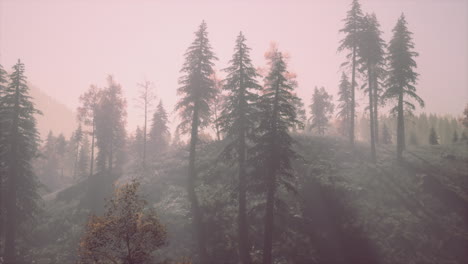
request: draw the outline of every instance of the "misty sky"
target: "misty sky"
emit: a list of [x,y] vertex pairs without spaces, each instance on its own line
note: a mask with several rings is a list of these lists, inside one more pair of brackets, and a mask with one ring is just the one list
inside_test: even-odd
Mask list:
[[[297,72],[299,85],[298,93],[308,106],[314,86],[324,86],[336,98],[337,88],[340,75],[339,66],[343,61],[343,56],[335,51],[342,36],[338,32],[351,0],[281,1],[224,1],[216,0],[210,1],[78,0],[0,0],[0,62],[8,71],[19,57],[25,64],[29,81],[47,93],[75,110],[78,104],[78,97],[92,84],[105,85],[106,74],[113,74],[122,85],[129,104],[128,115],[129,126],[133,129],[141,119],[135,107],[136,83],[146,79],[156,82],[158,96],[163,99],[167,109],[171,112],[177,99],[176,92],[184,53],[194,38],[193,34],[203,19],[207,22],[210,42],[219,60],[216,65],[217,69],[223,69],[231,58],[236,37],[242,29],[252,50],[251,54],[255,66],[264,66],[265,62],[263,56],[272,41],[277,42],[280,50],[290,53],[290,71]],[[426,112],[447,113],[459,115],[468,101],[468,0],[361,0],[364,12],[375,12],[384,32],[386,42],[391,38],[391,31],[402,11],[406,15],[410,30],[414,33],[415,49],[421,54],[417,59],[420,78],[417,90],[426,103]],[[359,91],[360,106],[366,105],[363,97]]]

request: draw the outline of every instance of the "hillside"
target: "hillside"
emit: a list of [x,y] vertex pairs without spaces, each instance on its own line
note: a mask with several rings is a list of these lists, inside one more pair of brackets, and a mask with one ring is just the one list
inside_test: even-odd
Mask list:
[[[450,146],[420,147],[409,149],[401,166],[395,162],[393,146],[379,146],[377,165],[369,162],[367,144],[359,144],[353,153],[346,142],[336,138],[296,135],[296,149],[301,156],[294,164],[297,173],[295,182],[296,192],[281,190],[281,199],[277,206],[283,208],[284,213],[278,216],[278,244],[274,253],[282,257],[285,263],[466,263],[468,256],[468,150],[464,144]],[[112,178],[104,175],[99,175],[92,180],[87,179],[66,189],[44,197],[47,209],[37,231],[33,235],[36,250],[30,255],[40,263],[73,263],[78,241],[88,214],[97,201],[88,195],[90,191],[101,198],[109,194]],[[190,237],[192,230],[187,216],[189,207],[185,197],[186,150],[182,148],[153,160],[152,176],[141,180],[146,199],[155,206],[163,222],[167,225],[170,242],[169,246],[159,252],[157,259],[177,259],[184,255],[190,257]],[[232,170],[216,158],[223,143],[213,142],[201,145],[198,163],[201,178],[198,192],[207,216],[206,225],[210,231],[208,236],[211,256],[218,263],[232,263],[234,253],[235,229],[232,223],[235,216],[235,206]],[[254,250],[261,247],[263,204],[256,193],[262,186],[256,186],[250,192],[249,198],[253,205],[249,210],[249,221],[252,226],[252,246]],[[128,174],[119,179],[124,180],[133,177],[130,169]]]
[[72,133],[77,126],[75,113],[71,109],[65,105],[59,102],[47,94],[35,85],[30,85],[30,96],[32,97],[37,109],[38,109],[44,114],[36,116],[38,129],[40,133],[41,138],[45,139],[50,130],[56,135],[62,133],[68,138]]

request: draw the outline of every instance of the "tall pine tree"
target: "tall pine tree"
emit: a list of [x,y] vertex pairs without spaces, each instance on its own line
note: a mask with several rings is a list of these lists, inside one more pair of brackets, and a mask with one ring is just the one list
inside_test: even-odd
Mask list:
[[250,59],[250,49],[245,43],[245,37],[241,32],[237,38],[232,58],[229,63],[229,67],[225,69],[227,73],[223,88],[228,93],[220,119],[222,130],[226,136],[227,145],[224,150],[223,154],[236,162],[238,169],[238,242],[240,263],[246,264],[251,263],[249,251],[249,241],[247,217],[247,202],[246,198],[248,178],[247,177],[246,166],[248,143],[248,139],[252,137],[252,133],[255,126],[255,117],[257,110],[255,105],[258,99],[257,91],[262,88],[257,82],[258,75]]
[[341,78],[339,87],[338,98],[339,103],[338,108],[337,116],[340,121],[340,132],[344,135],[349,135],[350,131],[349,131],[351,112],[351,85],[349,81],[348,77],[343,71]]
[[168,120],[168,116],[163,104],[161,99],[154,114],[153,115],[151,127],[149,134],[149,145],[151,149],[150,152],[154,155],[164,152],[167,148],[169,144],[170,140],[170,133],[168,125],[169,121]]
[[[6,150],[6,146],[0,143],[0,237],[3,237],[3,223],[4,219],[3,202],[3,189],[6,172],[5,169]],[[7,72],[4,70],[2,65],[0,63],[0,109],[4,108],[3,107],[3,99],[7,84]],[[6,124],[4,123],[5,121],[1,115],[0,118],[0,141],[5,133]],[[1,247],[0,250],[1,253]]]
[[351,66],[351,100],[350,123],[349,127],[350,131],[349,135],[351,144],[354,147],[355,135],[355,96],[356,76],[356,72],[358,64],[357,59],[357,51],[359,43],[359,35],[361,30],[362,24],[363,15],[360,4],[358,0],[353,0],[351,5],[351,9],[347,12],[347,16],[344,20],[345,26],[339,31],[345,34],[345,38],[341,40],[338,51],[348,50],[350,52],[346,55],[348,62],[344,63]]
[[384,98],[396,101],[396,105],[392,108],[391,112],[397,115],[397,159],[401,160],[403,151],[405,148],[405,127],[404,122],[405,112],[412,112],[416,107],[409,99],[415,100],[420,106],[424,107],[424,102],[416,93],[416,86],[418,74],[414,70],[417,66],[414,58],[419,54],[413,51],[414,45],[412,38],[412,33],[408,30],[406,20],[404,14],[402,14],[393,30],[393,36],[389,44],[388,51],[388,63],[389,69],[387,83],[387,88],[384,94]]
[[213,52],[208,39],[207,24],[203,21],[195,35],[195,39],[189,47],[185,55],[185,62],[181,70],[183,75],[179,80],[178,94],[182,96],[176,106],[176,110],[179,111],[181,122],[178,127],[182,133],[190,133],[189,162],[187,191],[190,202],[194,229],[198,248],[199,260],[200,263],[209,263],[206,248],[206,241],[203,220],[203,215],[196,192],[197,174],[195,166],[197,141],[198,141],[199,130],[209,125],[210,117],[210,108],[209,104],[216,95],[215,83],[211,77],[214,72],[213,68],[216,57]]
[[319,88],[315,87],[310,107],[311,111],[311,128],[317,130],[318,135],[324,135],[327,129],[329,120],[332,115],[334,110],[334,106],[332,102],[332,96],[327,93],[324,87]]
[[263,260],[263,264],[269,264],[273,263],[272,251],[274,228],[275,202],[278,199],[277,194],[278,187],[282,184],[287,187],[291,187],[292,170],[291,159],[297,155],[292,148],[293,140],[289,134],[289,129],[293,128],[299,124],[293,103],[296,99],[293,90],[286,77],[287,74],[286,65],[280,52],[276,51],[275,55],[272,58],[271,68],[269,73],[265,80],[265,87],[259,101],[259,106],[260,110],[259,119],[260,123],[256,130],[255,144],[253,151],[256,155],[250,160],[254,160],[257,167],[260,171],[266,190],[266,210],[265,214]]
[[385,50],[384,52],[385,44],[381,36],[380,26],[376,18],[375,13],[371,15],[367,14],[362,21],[362,30],[359,35],[360,39],[358,47],[359,64],[362,66],[361,70],[366,76],[368,81],[366,90],[369,99],[368,111],[369,109],[370,126],[371,155],[373,160],[376,161],[376,150],[375,146],[377,134],[376,127],[377,118],[376,113],[377,102],[376,101],[378,94],[376,82],[378,81],[377,74],[377,69],[381,69],[385,61]]
[[4,146],[6,151],[5,154],[4,166],[6,170],[6,199],[5,203],[6,211],[4,261],[8,264],[12,264],[17,263],[16,258],[16,243],[20,224],[27,219],[33,217],[38,208],[37,202],[39,198],[37,191],[38,183],[37,179],[32,169],[31,161],[37,155],[38,147],[39,137],[36,127],[36,121],[34,115],[40,113],[35,107],[29,94],[29,89],[27,85],[26,80],[24,64],[18,59],[18,63],[13,67],[12,72],[9,76],[10,81],[3,93],[1,100],[0,118],[2,122],[3,133],[0,139],[0,145]]
[[97,109],[100,98],[101,93],[99,89],[95,85],[91,85],[87,92],[80,96],[79,101],[80,99],[81,106],[78,107],[77,112],[78,112],[77,119],[85,125],[87,126],[91,126],[91,131],[89,132],[91,135],[91,152],[89,164],[90,168],[89,169],[89,175],[92,176],[94,172],[95,154],[94,156],[95,142],[96,120]]

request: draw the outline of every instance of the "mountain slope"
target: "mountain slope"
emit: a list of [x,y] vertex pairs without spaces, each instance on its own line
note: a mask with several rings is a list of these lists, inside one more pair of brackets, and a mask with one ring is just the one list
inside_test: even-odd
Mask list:
[[50,130],[56,135],[62,133],[68,138],[76,127],[77,126],[76,115],[70,108],[48,95],[36,86],[30,83],[30,96],[32,97],[35,104],[36,108],[42,112],[42,115],[37,115],[37,124],[40,135],[42,139],[46,138]]

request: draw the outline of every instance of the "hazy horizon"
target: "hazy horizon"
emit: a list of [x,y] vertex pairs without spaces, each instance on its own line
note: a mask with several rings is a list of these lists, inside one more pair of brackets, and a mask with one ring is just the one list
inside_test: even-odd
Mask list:
[[[265,66],[264,54],[272,42],[278,43],[279,49],[290,54],[290,70],[297,73],[299,86],[298,93],[308,107],[314,86],[323,86],[337,99],[338,84],[341,73],[339,65],[344,61],[344,55],[336,52],[341,36],[339,32],[351,0],[317,1],[158,1],[34,1],[21,1],[0,0],[0,63],[9,71],[19,57],[25,64],[28,80],[43,91],[75,111],[78,104],[78,97],[93,84],[104,87],[107,74],[112,74],[122,86],[128,103],[128,128],[132,130],[141,123],[141,117],[135,104],[137,83],[147,79],[156,83],[158,99],[162,98],[168,111],[172,111],[177,98],[176,91],[184,53],[194,38],[193,34],[203,19],[207,22],[210,42],[219,60],[215,63],[218,71],[225,68],[232,55],[235,38],[241,30],[246,35],[247,43],[252,49],[251,54],[255,67]],[[386,42],[390,39],[392,30],[401,12],[405,13],[410,31],[414,33],[415,50],[419,53],[417,71],[420,75],[417,87],[419,95],[426,101],[426,108],[419,111],[460,116],[468,100],[468,3],[460,0],[444,1],[379,1],[361,0],[363,12],[375,12],[380,23]],[[358,102],[362,107],[366,102],[361,91],[358,91]]]

